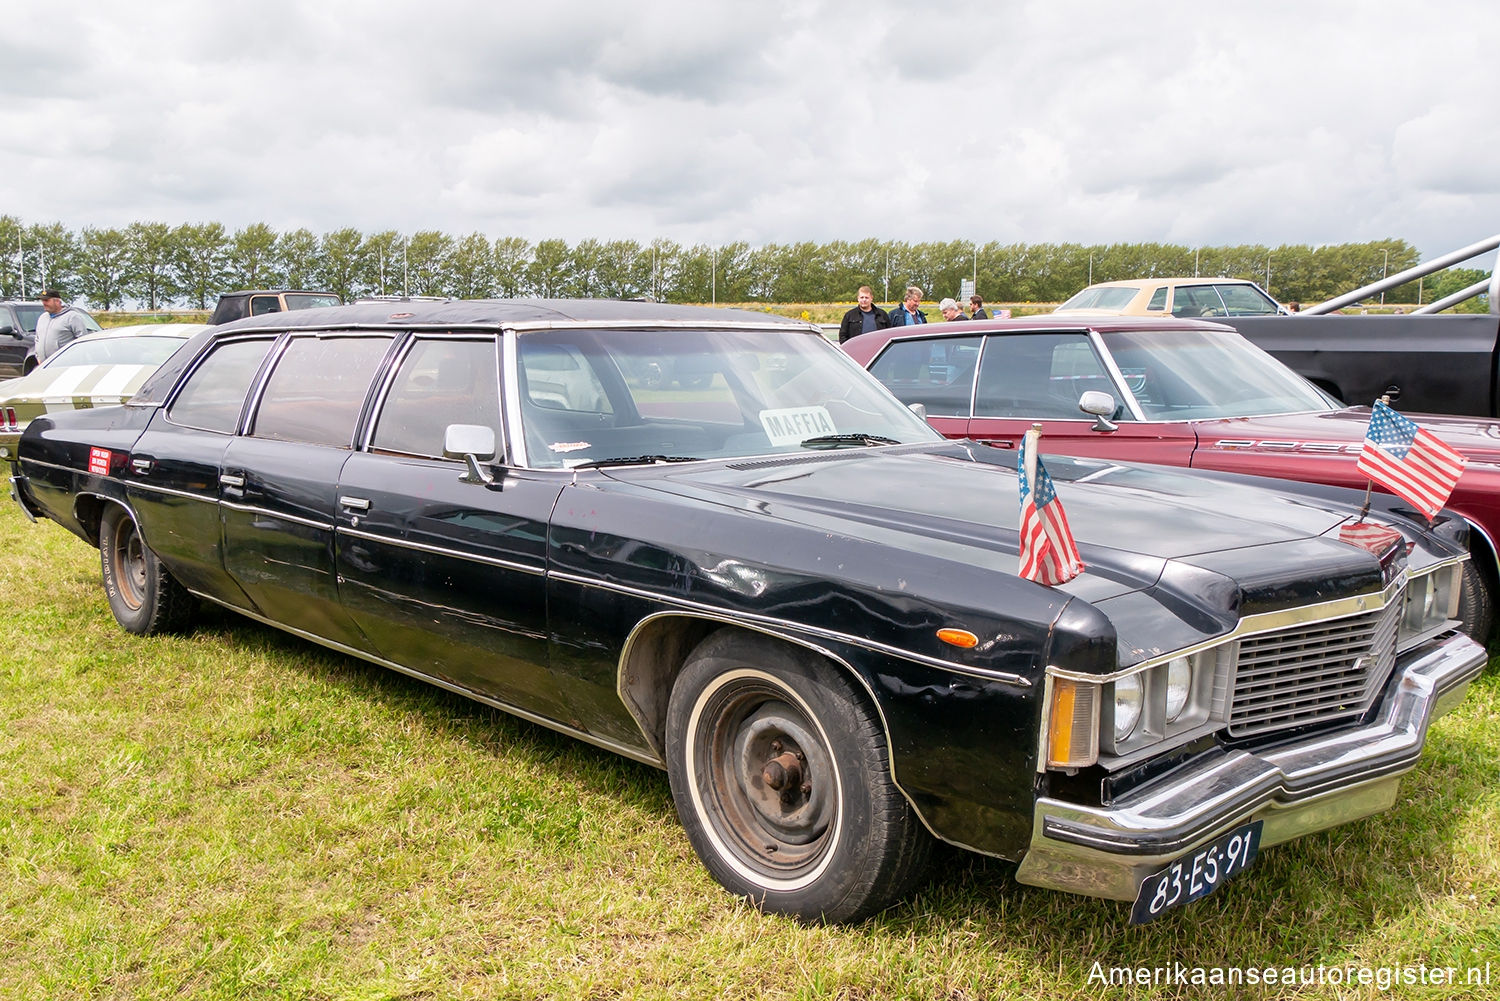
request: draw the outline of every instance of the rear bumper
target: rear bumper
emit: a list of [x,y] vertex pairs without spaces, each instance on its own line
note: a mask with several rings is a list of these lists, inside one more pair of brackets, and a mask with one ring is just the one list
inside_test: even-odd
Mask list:
[[1016,876],[1023,883],[1099,897],[1133,901],[1143,881],[1179,856],[1240,825],[1262,820],[1262,847],[1377,813],[1394,804],[1400,776],[1411,769],[1420,757],[1430,723],[1456,705],[1488,659],[1484,648],[1464,635],[1455,635],[1398,662],[1398,679],[1374,720],[1364,726],[1255,751],[1235,750],[1179,769],[1103,807],[1088,807],[1046,797],[1037,801],[1030,845]]
[[18,474],[9,476],[11,498],[16,501],[30,521],[34,523],[42,512],[29,496],[27,488],[27,477]]

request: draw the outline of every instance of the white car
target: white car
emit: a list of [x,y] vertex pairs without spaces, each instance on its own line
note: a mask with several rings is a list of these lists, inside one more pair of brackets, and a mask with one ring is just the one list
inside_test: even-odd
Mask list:
[[0,383],[0,459],[13,461],[21,433],[34,417],[53,411],[118,405],[133,396],[142,384],[191,336],[209,327],[205,324],[170,323],[133,325],[110,328],[70,342],[27,375]]

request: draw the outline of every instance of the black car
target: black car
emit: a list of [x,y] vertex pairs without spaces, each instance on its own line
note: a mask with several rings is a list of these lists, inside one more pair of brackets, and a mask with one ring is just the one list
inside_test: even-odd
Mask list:
[[1381,504],[1366,521],[1340,490],[1048,456],[1087,571],[1055,588],[1019,578],[1015,454],[938,435],[810,325],[759,314],[628,302],[384,302],[253,318],[196,335],[123,407],[40,416],[24,432],[14,487],[21,504],[100,548],[105,593],[121,626],[139,635],[184,627],[202,599],[666,769],[679,814],[702,861],[725,886],[768,910],[821,920],[857,920],[906,894],[920,878],[935,839],[1017,861],[1022,882],[1132,902],[1136,921],[1204,895],[1249,865],[1262,847],[1385,809],[1420,754],[1430,721],[1457,703],[1486,654],[1451,621],[1466,540],[1462,521],[1442,516],[1430,530]]
[[[46,310],[40,302],[4,300],[0,302],[0,378],[18,377],[35,365],[34,357],[31,366],[27,365],[28,356],[34,356],[35,332],[39,316]],[[85,313],[85,326],[94,331],[100,330],[100,326],[92,317]]]

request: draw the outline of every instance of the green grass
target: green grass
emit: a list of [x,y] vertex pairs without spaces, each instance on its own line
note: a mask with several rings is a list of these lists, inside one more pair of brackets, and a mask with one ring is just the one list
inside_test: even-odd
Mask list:
[[[820,928],[762,915],[719,890],[696,861],[673,812],[664,774],[356,660],[344,658],[227,614],[209,613],[187,637],[138,639],[117,630],[98,586],[97,553],[52,524],[31,525],[8,502],[0,506],[0,593],[5,596],[0,669],[0,998],[903,998],[1494,997],[1500,994],[1500,675],[1493,664],[1459,709],[1436,725],[1423,761],[1403,785],[1403,802],[1388,814],[1266,851],[1250,870],[1212,897],[1144,928],[1127,927],[1128,907],[1020,886],[1009,863],[944,852],[931,883],[910,901],[858,927]],[[1111,966],[1494,966],[1491,986],[1242,988],[1179,986],[1109,989],[1089,977],[1094,963]]]

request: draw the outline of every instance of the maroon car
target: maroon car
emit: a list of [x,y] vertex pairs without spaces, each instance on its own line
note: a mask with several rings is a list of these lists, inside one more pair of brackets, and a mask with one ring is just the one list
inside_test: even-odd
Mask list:
[[[1370,414],[1369,406],[1344,407],[1225,325],[1190,320],[1049,316],[1015,320],[948,323],[878,331],[851,339],[842,346],[905,403],[924,407],[929,423],[951,438],[972,437],[1002,448],[1015,448],[1027,428],[1040,421],[1045,452],[1130,460],[1284,478],[1364,489],[1368,480],[1355,468]],[[1415,420],[1467,456],[1470,462],[1447,505],[1468,520],[1473,559],[1468,565],[1461,614],[1467,631],[1483,639],[1489,633],[1497,582],[1496,539],[1500,537],[1500,420],[1418,414]]]

